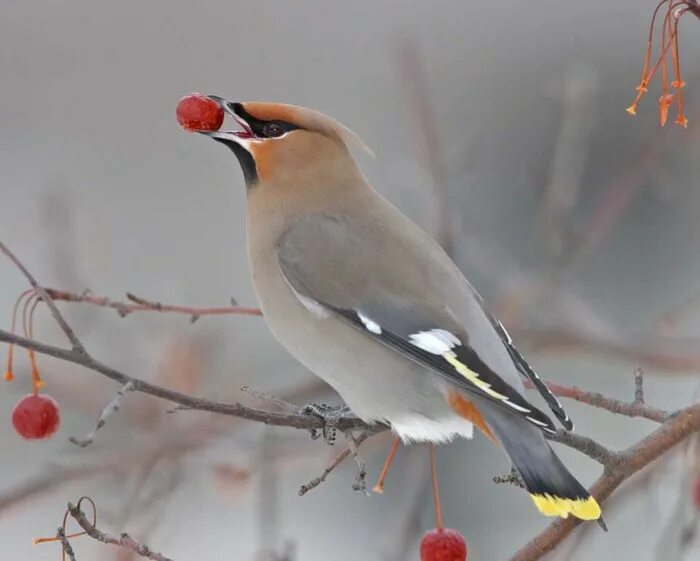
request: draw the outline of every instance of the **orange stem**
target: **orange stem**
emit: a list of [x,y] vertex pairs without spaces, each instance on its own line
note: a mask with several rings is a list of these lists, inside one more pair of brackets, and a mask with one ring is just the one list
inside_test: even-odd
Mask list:
[[435,452],[435,448],[433,444],[430,444],[430,460],[432,477],[433,495],[437,529],[442,531],[444,528],[443,521],[440,502],[437,476]]
[[649,31],[646,54],[645,55],[645,60],[640,81],[640,86],[645,87],[648,82],[644,83],[649,66],[653,43],[653,34],[656,18],[661,7],[668,1],[670,5],[671,0],[661,0],[657,5],[653,13]]
[[[32,324],[34,312],[41,299],[36,293],[25,301],[22,314],[24,336],[31,339],[33,336],[33,326]],[[37,363],[36,356],[33,350],[28,349],[28,353],[31,367],[32,387],[32,394],[37,395],[39,389],[45,384],[41,379]]]
[[393,442],[378,479],[373,489],[374,492],[379,493],[383,493],[385,481],[389,471],[391,465],[397,452],[399,446],[401,442],[401,440],[398,436]]
[[684,10],[675,17],[673,32],[674,46],[673,48],[676,78],[678,113],[675,123],[687,128],[687,120],[684,115],[683,96],[683,89],[684,83],[682,77],[680,63],[680,54],[678,46],[678,26],[681,16],[688,10]]
[[[93,511],[92,523],[93,529],[96,525],[96,506],[93,500],[90,497],[84,496],[77,501],[76,507],[78,510],[82,510],[81,508],[83,501],[88,501],[92,507]],[[66,535],[65,531],[68,517],[70,513],[67,509],[64,514],[63,523],[61,527],[66,538],[72,538],[79,537],[86,534],[86,531]],[[39,544],[57,541],[61,538],[55,537],[45,537],[43,538],[33,538],[33,544]],[[65,561],[65,557],[66,553],[64,548],[62,548],[62,561]]]
[[[11,324],[11,333],[15,335],[16,329],[17,317],[19,306],[23,299],[28,295],[34,292],[34,289],[28,289],[21,293],[19,297],[16,300],[13,308]],[[6,370],[4,374],[4,378],[6,381],[10,381],[14,379],[13,367],[14,345],[9,343],[6,367]]]

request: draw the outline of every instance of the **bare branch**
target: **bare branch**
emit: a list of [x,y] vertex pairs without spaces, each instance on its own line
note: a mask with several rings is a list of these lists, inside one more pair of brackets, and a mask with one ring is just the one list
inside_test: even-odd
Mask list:
[[43,287],[39,285],[36,280],[23,264],[9,249],[1,240],[0,243],[0,252],[4,253],[17,267],[46,304],[57,323],[69,340],[75,352],[81,354],[87,354],[84,346],[67,323],[49,295]]
[[146,545],[138,542],[126,533],[121,533],[119,537],[114,536],[100,530],[90,522],[80,508],[68,502],[68,511],[71,515],[89,536],[96,540],[106,544],[115,545],[128,550],[132,551],[138,555],[156,561],[173,561],[173,560],[159,553],[153,551]]
[[348,442],[348,448],[357,466],[357,470],[355,483],[353,486],[353,490],[357,491],[364,494],[367,494],[366,487],[366,464],[359,453],[359,444],[351,432],[347,432],[345,435]]
[[[325,481],[330,474],[352,453],[351,447],[349,445],[345,450],[338,455],[329,466],[325,469],[321,475],[302,485],[299,490],[298,494],[302,496]],[[374,429],[366,430],[354,439],[354,446],[357,447],[370,436],[381,431],[375,427]]]
[[644,394],[643,379],[644,373],[641,368],[636,368],[634,372],[635,389],[635,393],[634,404],[644,404]]
[[59,526],[56,536],[60,542],[64,552],[68,557],[70,561],[76,561],[75,555],[71,545],[65,534],[65,529]]
[[[180,405],[187,409],[222,414],[264,423],[269,425],[289,427],[308,430],[323,430],[325,421],[316,415],[290,414],[267,411],[245,406],[239,403],[225,403],[194,397],[150,383],[138,378],[134,378],[104,364],[90,356],[76,351],[63,349],[28,339],[0,329],[0,341],[10,343],[87,368],[123,385],[131,382],[135,391],[148,394]],[[366,423],[353,416],[337,418],[336,427],[342,431],[371,428]]]
[[[547,386],[555,395],[575,400],[588,405],[607,410],[612,413],[632,417],[640,417],[660,423],[664,422],[669,416],[669,412],[658,409],[645,405],[643,401],[638,401],[626,402],[607,397],[599,393],[585,391],[575,387],[564,386],[553,382],[546,381]],[[533,387],[529,381],[525,381],[525,385],[529,388]]]
[[560,430],[555,434],[547,434],[546,436],[549,440],[563,444],[579,451],[606,467],[610,467],[620,461],[619,455],[613,452],[591,438],[583,436],[570,432]]
[[241,391],[259,400],[270,404],[280,409],[296,413],[300,413],[302,409],[286,401],[247,386],[242,386]]
[[130,380],[120,388],[115,397],[102,411],[93,430],[83,439],[78,439],[74,437],[69,437],[69,441],[81,447],[85,447],[93,442],[96,432],[103,427],[109,418],[110,417],[119,410],[121,398],[128,392],[134,389],[133,381]]
[[133,312],[152,312],[173,313],[187,315],[194,320],[202,316],[225,315],[238,315],[261,316],[261,311],[254,307],[244,307],[235,305],[216,307],[196,307],[173,305],[150,301],[136,296],[127,292],[127,297],[131,302],[115,301],[106,297],[96,296],[88,292],[77,293],[50,288],[45,288],[46,293],[50,295],[53,300],[77,303],[83,303],[105,308],[115,309],[123,317]]

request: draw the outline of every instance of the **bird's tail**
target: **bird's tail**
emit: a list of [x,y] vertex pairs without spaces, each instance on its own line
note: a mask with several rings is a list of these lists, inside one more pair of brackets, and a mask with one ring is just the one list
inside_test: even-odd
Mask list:
[[598,520],[601,516],[601,509],[596,501],[568,470],[551,448],[540,431],[525,420],[503,411],[490,407],[481,409],[489,425],[503,446],[519,474],[537,509],[544,515],[566,518],[571,515],[584,520]]

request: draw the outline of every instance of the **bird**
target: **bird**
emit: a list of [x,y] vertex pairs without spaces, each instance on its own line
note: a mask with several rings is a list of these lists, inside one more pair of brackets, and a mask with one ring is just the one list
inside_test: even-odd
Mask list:
[[526,399],[523,379],[530,380],[564,428],[572,430],[574,425],[558,400],[518,350],[502,323],[490,312],[483,299],[440,245],[428,234],[370,186],[350,152],[354,147],[372,153],[360,137],[344,125],[319,111],[295,105],[267,102],[239,102],[209,95],[239,125],[237,130],[198,131],[230,149],[238,160],[246,183],[246,231],[248,258],[255,292],[270,332],[292,356],[335,389],[356,416],[369,423],[386,423],[403,443],[445,443],[455,438],[472,438],[474,425],[505,451],[540,514],[602,522],[600,505],[569,471],[550,446],[544,434],[557,432],[551,417]]

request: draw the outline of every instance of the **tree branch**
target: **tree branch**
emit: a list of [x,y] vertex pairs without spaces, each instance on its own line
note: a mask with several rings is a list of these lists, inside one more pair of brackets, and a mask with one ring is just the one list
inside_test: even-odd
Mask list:
[[[638,401],[626,402],[607,397],[597,392],[590,392],[574,387],[570,387],[547,381],[544,382],[556,396],[572,399],[585,404],[606,410],[612,413],[635,418],[636,417],[645,418],[662,424],[669,416],[669,412],[654,408],[647,405],[642,401]],[[533,388],[532,382],[526,381],[526,387]]]
[[[225,403],[194,397],[150,383],[138,378],[132,377],[106,365],[87,354],[73,350],[68,350],[42,343],[0,330],[0,342],[10,343],[81,366],[99,373],[110,379],[123,385],[130,383],[135,391],[151,395],[180,405],[188,409],[228,415],[276,426],[285,426],[304,430],[323,429],[324,421],[317,416],[300,414],[286,414],[262,410],[245,406],[239,403]],[[371,428],[367,424],[355,417],[349,416],[338,419],[336,426],[341,431]]]
[[216,307],[195,307],[164,304],[160,302],[146,300],[127,292],[127,297],[130,302],[112,300],[106,297],[96,296],[88,292],[77,293],[51,288],[45,288],[46,293],[54,300],[76,303],[83,303],[105,308],[115,309],[123,317],[133,312],[145,312],[143,311],[182,314],[190,316],[193,321],[202,316],[223,315],[240,315],[261,316],[262,312],[256,307],[244,307],[236,305]]
[[9,249],[1,240],[0,242],[0,252],[4,253],[15,265],[26,278],[31,285],[48,307],[51,313],[61,329],[69,340],[75,352],[81,354],[87,354],[84,346],[67,323],[49,295],[43,287],[39,285],[36,280],[23,264]]
[[68,557],[70,561],[76,561],[75,555],[71,545],[67,537],[66,537],[64,528],[58,528],[56,537],[58,538],[61,544],[63,550]]
[[70,514],[85,531],[87,535],[98,541],[107,544],[115,545],[133,552],[140,556],[156,561],[173,561],[173,560],[159,553],[153,551],[146,545],[138,542],[126,533],[121,533],[119,537],[114,536],[100,530],[90,522],[80,508],[68,502],[67,510]]

